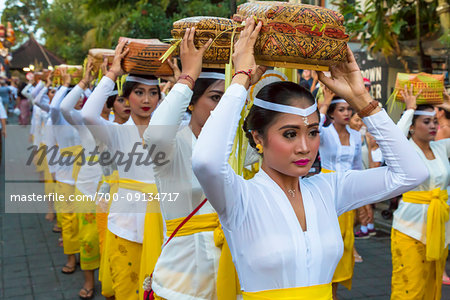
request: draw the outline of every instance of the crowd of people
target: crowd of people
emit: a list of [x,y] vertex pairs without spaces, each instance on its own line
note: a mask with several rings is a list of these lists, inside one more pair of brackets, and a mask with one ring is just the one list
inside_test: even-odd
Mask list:
[[[27,124],[31,115],[32,144],[46,149],[57,145],[60,157],[72,157],[72,164],[55,165],[46,161],[35,166],[45,179],[45,194],[57,193],[69,199],[71,195],[88,196],[95,200],[79,204],[68,201],[50,203],[46,219],[55,223],[52,231],[62,234],[59,243],[68,259],[60,271],[69,275],[76,271],[78,261],[85,277],[78,296],[84,299],[93,298],[96,279],[93,272],[98,269],[102,295],[108,299],[336,299],[339,284],[351,290],[354,264],[363,260],[354,247],[354,240],[375,235],[373,204],[403,195],[394,214],[391,238],[392,264],[392,299],[440,299],[443,280],[450,283],[445,271],[450,235],[447,188],[450,178],[450,135],[449,131],[450,99],[445,91],[442,106],[416,105],[417,94],[407,85],[402,92],[407,107],[397,125],[370,95],[370,81],[363,77],[350,49],[346,61],[330,67],[330,73],[304,70],[300,82],[275,80],[267,84],[259,80],[268,69],[255,64],[253,48],[262,25],[249,18],[235,46],[233,60],[235,72],[230,85],[225,89],[225,70],[202,68],[202,57],[212,40],[199,49],[194,46],[195,28],[189,28],[180,44],[180,69],[177,59],[168,61],[174,72],[173,76],[159,79],[151,75],[124,74],[121,63],[127,53],[125,40],[118,43],[112,66],[102,65],[104,77],[96,81],[92,61],[88,61],[82,80],[77,85],[71,85],[71,75],[63,70],[61,86],[53,86],[51,76],[23,86],[0,87],[2,132],[6,136],[5,118],[12,102],[20,112],[20,124]],[[248,141],[244,164],[251,174],[241,177],[228,162],[240,124]],[[244,121],[240,122],[251,85],[259,87]],[[121,152],[134,160],[129,164],[113,159],[103,164],[103,157],[118,157]],[[138,163],[149,156],[152,165]],[[160,85],[161,79],[167,82],[163,90]],[[318,164],[320,172],[310,172]],[[355,233],[355,221],[361,225]]]

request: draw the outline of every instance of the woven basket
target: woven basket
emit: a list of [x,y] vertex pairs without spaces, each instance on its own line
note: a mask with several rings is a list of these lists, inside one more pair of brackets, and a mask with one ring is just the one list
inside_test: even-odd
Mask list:
[[89,50],[88,55],[88,59],[89,57],[92,59],[93,67],[93,71],[94,73],[98,72],[102,64],[105,57],[109,58],[108,59],[108,65],[110,66],[112,63],[114,57],[115,51],[110,49],[106,49],[94,48]]
[[56,67],[54,72],[53,81],[54,84],[62,84],[61,71],[61,69],[66,68],[67,68],[67,72],[71,75],[71,85],[75,85],[79,83],[81,80],[83,76],[83,66],[79,65],[67,65],[63,64]]
[[35,82],[39,82],[37,81],[44,79],[44,73],[42,72],[35,72],[34,74],[34,78]]
[[398,73],[396,80],[394,94],[395,92],[395,100],[400,102],[404,102],[404,99],[399,91],[404,90],[405,84],[409,89],[412,83],[413,89],[413,93],[416,94],[421,90],[422,90],[416,101],[417,104],[429,104],[434,105],[443,103],[444,76],[442,73],[441,75],[422,73],[416,74]]
[[[183,38],[187,28],[196,27],[194,43],[197,49],[207,43],[209,39],[213,39],[213,43],[205,53],[203,57],[203,62],[204,66],[219,67],[229,62],[231,40],[233,29],[237,27],[237,23],[230,19],[215,17],[191,17],[176,21],[173,25],[172,36],[176,41]],[[174,53],[174,55],[179,55],[178,48]],[[241,29],[237,28],[238,33]],[[237,41],[237,35],[235,39]]]
[[271,66],[323,70],[327,70],[329,66],[347,59],[347,44],[349,37],[345,32],[345,28],[343,24],[344,18],[341,14],[332,10],[317,6],[282,2],[261,1],[243,4],[238,7],[237,12],[232,18],[237,22],[241,22],[250,16],[254,16],[264,24],[255,45],[255,58],[258,63]]
[[166,76],[173,75],[173,71],[167,62],[162,63],[159,59],[169,48],[171,44],[164,43],[156,39],[133,39],[122,37],[120,37],[119,42],[125,39],[129,42],[125,45],[124,50],[129,49],[129,51],[122,61],[122,68],[127,73],[143,75]]
[[43,72],[43,77],[45,80],[52,71],[48,69],[45,69],[41,72]]

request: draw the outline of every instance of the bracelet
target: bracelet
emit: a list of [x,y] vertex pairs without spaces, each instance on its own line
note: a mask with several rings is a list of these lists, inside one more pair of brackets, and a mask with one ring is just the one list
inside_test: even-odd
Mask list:
[[251,82],[251,75],[252,69],[250,69],[247,71],[242,70],[235,72],[236,73],[232,76],[232,80],[236,75],[240,74],[244,74],[248,76]]
[[182,74],[180,75],[178,80],[182,79],[186,80],[190,83],[192,87],[191,89],[193,90],[195,85],[195,81],[190,75],[186,74]]
[[369,116],[369,115],[374,109],[378,107],[378,101],[374,100],[372,100],[368,105],[358,112],[359,117],[362,118]]

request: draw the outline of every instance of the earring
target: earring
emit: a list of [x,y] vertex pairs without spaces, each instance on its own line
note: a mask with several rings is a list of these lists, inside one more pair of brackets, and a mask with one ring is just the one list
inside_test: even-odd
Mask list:
[[410,134],[414,134],[414,130],[410,130]]
[[188,109],[192,112],[194,110],[194,106],[192,104],[188,106]]
[[261,144],[257,144],[256,147],[258,153],[262,154],[263,152],[263,146]]

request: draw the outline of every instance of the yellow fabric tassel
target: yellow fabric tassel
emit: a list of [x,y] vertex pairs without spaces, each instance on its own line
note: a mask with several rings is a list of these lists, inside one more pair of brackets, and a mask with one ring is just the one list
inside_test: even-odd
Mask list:
[[439,187],[431,191],[411,191],[403,194],[403,201],[406,202],[420,204],[427,204],[429,205],[427,213],[426,250],[426,259],[429,261],[438,260],[442,257],[442,253],[446,247],[445,242],[445,224],[449,219],[449,207],[447,203],[448,195],[446,190],[441,190]]
[[178,39],[180,40],[175,40],[175,41],[169,48],[159,59],[162,62],[160,63],[164,63],[170,56],[178,47],[182,40],[183,39]]
[[394,89],[394,91],[388,99],[386,103],[387,107],[388,105],[388,111],[390,115],[394,110],[400,109],[399,110],[403,111],[406,105],[406,104],[402,102],[398,102],[395,100],[399,91],[396,89]]
[[127,76],[129,76],[127,74],[120,76],[116,81],[116,82],[118,93],[119,96],[123,96],[123,85],[125,84]]

